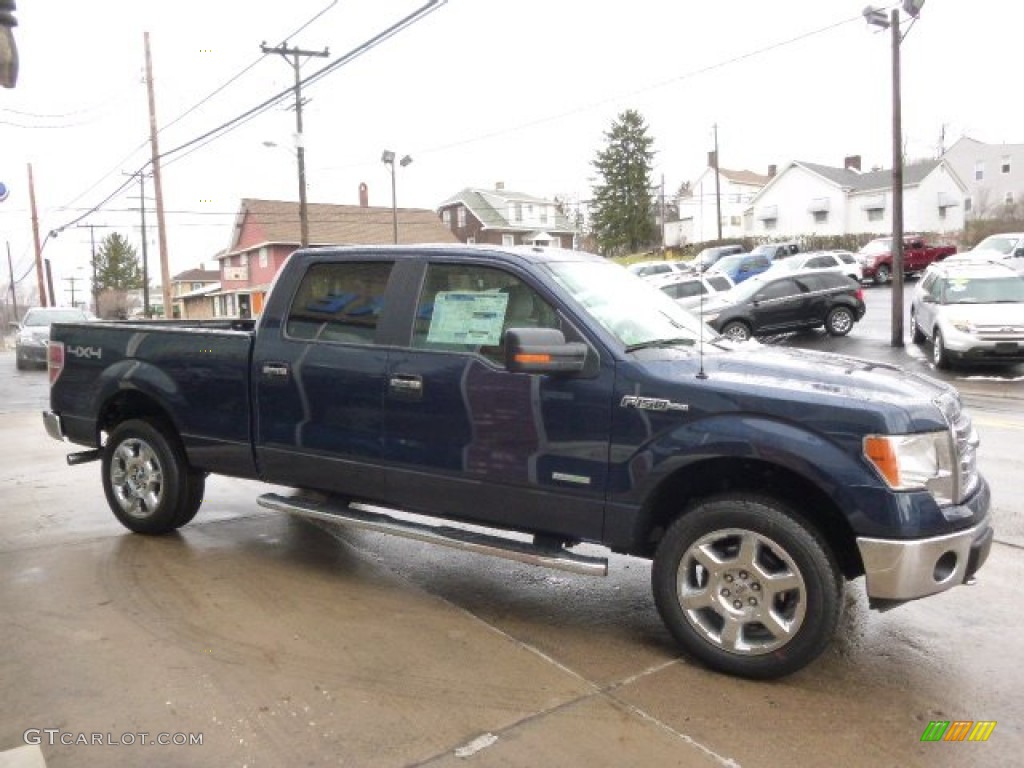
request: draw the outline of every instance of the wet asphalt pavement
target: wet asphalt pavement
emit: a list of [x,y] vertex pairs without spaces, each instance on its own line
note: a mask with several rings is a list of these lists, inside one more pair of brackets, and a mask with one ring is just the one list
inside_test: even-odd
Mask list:
[[[500,765],[1017,766],[1024,747],[1024,678],[1018,658],[1024,616],[1015,597],[1024,576],[1024,548],[1006,540],[996,544],[977,584],[880,614],[868,611],[860,581],[849,584],[839,640],[814,665],[780,682],[754,683],[710,673],[681,656],[658,617],[651,597],[647,562],[612,555],[607,579],[566,574],[263,512],[253,501],[267,486],[213,477],[198,519],[175,535],[151,538],[128,534],[106,508],[95,464],[69,468],[62,461],[68,449],[45,436],[37,411],[45,401],[45,373],[16,374],[8,352],[0,362],[0,474],[3,492],[0,556],[0,764],[13,754],[54,766]],[[921,735],[931,720],[997,721],[986,743],[921,743]],[[965,379],[966,396],[1014,401],[1017,385],[1009,374],[994,381]],[[1009,456],[993,490],[1013,515],[1024,513],[1013,486],[1021,464]],[[855,334],[846,340],[810,337],[800,345],[845,343],[843,351],[880,360],[886,345]],[[139,733],[202,734],[202,745],[142,745]],[[62,744],[60,739],[94,734],[135,744]],[[55,729],[56,744],[25,745],[29,729]],[[1023,426],[1020,409],[1003,410],[1000,423]],[[912,349],[892,352],[904,365],[917,365]]]

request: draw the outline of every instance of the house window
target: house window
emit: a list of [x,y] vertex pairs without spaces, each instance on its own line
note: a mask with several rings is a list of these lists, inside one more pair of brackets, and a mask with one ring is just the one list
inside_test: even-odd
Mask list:
[[939,206],[938,211],[939,219],[942,220],[946,219],[947,206]]
[[968,196],[964,200],[964,207],[965,213],[971,212],[972,208],[972,198]]
[[520,223],[523,219],[523,207],[521,203],[517,202],[514,207],[514,220]]
[[529,203],[526,207],[526,215],[528,220],[533,220],[533,205]]
[[242,267],[247,266],[248,262],[248,253],[239,254],[238,261],[239,259],[239,266]]
[[985,166],[983,161],[978,161],[975,163],[974,176],[975,180],[978,181],[984,180],[984,176]]
[[777,227],[777,218],[771,218],[769,219],[763,219],[763,225],[765,230],[775,230]]
[[511,246],[515,245],[515,236],[512,234],[502,234],[502,246]]
[[828,211],[813,211],[813,219],[815,224],[824,224],[828,222]]
[[192,282],[191,285],[190,289],[191,291],[195,291],[201,289],[203,286],[203,284],[199,282]]
[[268,248],[264,246],[260,248],[259,253],[259,268],[267,268],[269,264],[269,257]]
[[545,225],[548,221],[548,206],[540,206],[540,222]]
[[457,226],[460,228],[466,228],[466,211],[465,207],[458,207],[458,219]]
[[451,220],[450,209],[444,209],[441,215],[442,221],[444,225],[450,228],[451,224]]
[[873,208],[867,210],[867,221],[872,222],[882,221],[884,217],[884,209],[880,208]]
[[741,217],[737,216],[730,217],[730,225],[736,227],[741,225]]
[[477,242],[476,241],[475,237],[468,237],[466,241],[468,245],[469,244],[474,244]]
[[1003,156],[1001,162],[1001,174],[1010,174],[1011,162],[1010,156]]

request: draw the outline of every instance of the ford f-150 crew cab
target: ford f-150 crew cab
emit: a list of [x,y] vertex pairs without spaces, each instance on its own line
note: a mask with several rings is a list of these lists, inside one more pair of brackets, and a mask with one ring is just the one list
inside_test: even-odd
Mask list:
[[[839,622],[845,581],[862,576],[872,607],[884,608],[971,581],[990,549],[989,487],[976,468],[977,436],[955,390],[944,383],[879,363],[724,340],[652,285],[597,256],[555,249],[468,246],[306,248],[285,262],[257,322],[102,322],[54,325],[49,351],[50,405],[43,422],[51,435],[89,448],[68,456],[70,464],[101,459],[101,482],[113,514],[132,531],[159,535],[189,523],[201,505],[207,473],[259,479],[298,490],[259,497],[265,507],[583,573],[605,574],[608,561],[582,542],[651,561],[654,599],[667,628],[689,654],[717,670],[758,679],[781,676],[805,666],[826,647]],[[459,523],[430,525],[406,512]]]

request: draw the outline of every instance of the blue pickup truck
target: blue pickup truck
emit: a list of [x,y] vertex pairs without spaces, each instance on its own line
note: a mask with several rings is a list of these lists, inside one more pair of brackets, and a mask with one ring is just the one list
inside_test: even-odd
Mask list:
[[[111,509],[127,529],[144,534],[163,534],[188,523],[198,513],[208,473],[258,479],[295,489],[295,494],[267,493],[257,503],[268,508],[582,573],[605,574],[608,559],[572,549],[583,542],[651,561],[654,599],[666,626],[686,652],[717,671],[766,679],[792,673],[820,655],[837,629],[846,581],[862,576],[872,607],[886,608],[972,581],[991,546],[988,485],[976,469],[977,436],[954,388],[890,366],[839,356],[734,343],[716,334],[655,287],[597,256],[558,249],[468,246],[306,248],[293,254],[277,277],[259,321],[111,322],[54,325],[49,352],[51,400],[43,421],[50,435],[87,448],[67,456],[70,464],[101,460],[101,481]],[[434,526],[404,513],[441,519]]]

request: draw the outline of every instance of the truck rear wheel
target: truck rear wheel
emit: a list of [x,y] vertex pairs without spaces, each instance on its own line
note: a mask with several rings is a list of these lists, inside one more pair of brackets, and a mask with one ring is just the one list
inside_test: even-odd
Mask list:
[[667,530],[653,559],[652,584],[656,605],[668,629],[687,652],[714,670],[752,679],[772,679],[797,671],[818,657],[832,639],[841,614],[843,581],[839,568],[820,537],[786,508],[773,499],[742,495],[709,498],[688,511]]
[[117,426],[109,436],[104,449],[102,464],[102,481],[108,504],[120,522],[134,532],[146,534],[163,534],[182,526],[193,518],[201,504],[206,476],[189,469],[183,451],[178,442],[159,428],[144,420],[128,420]]

